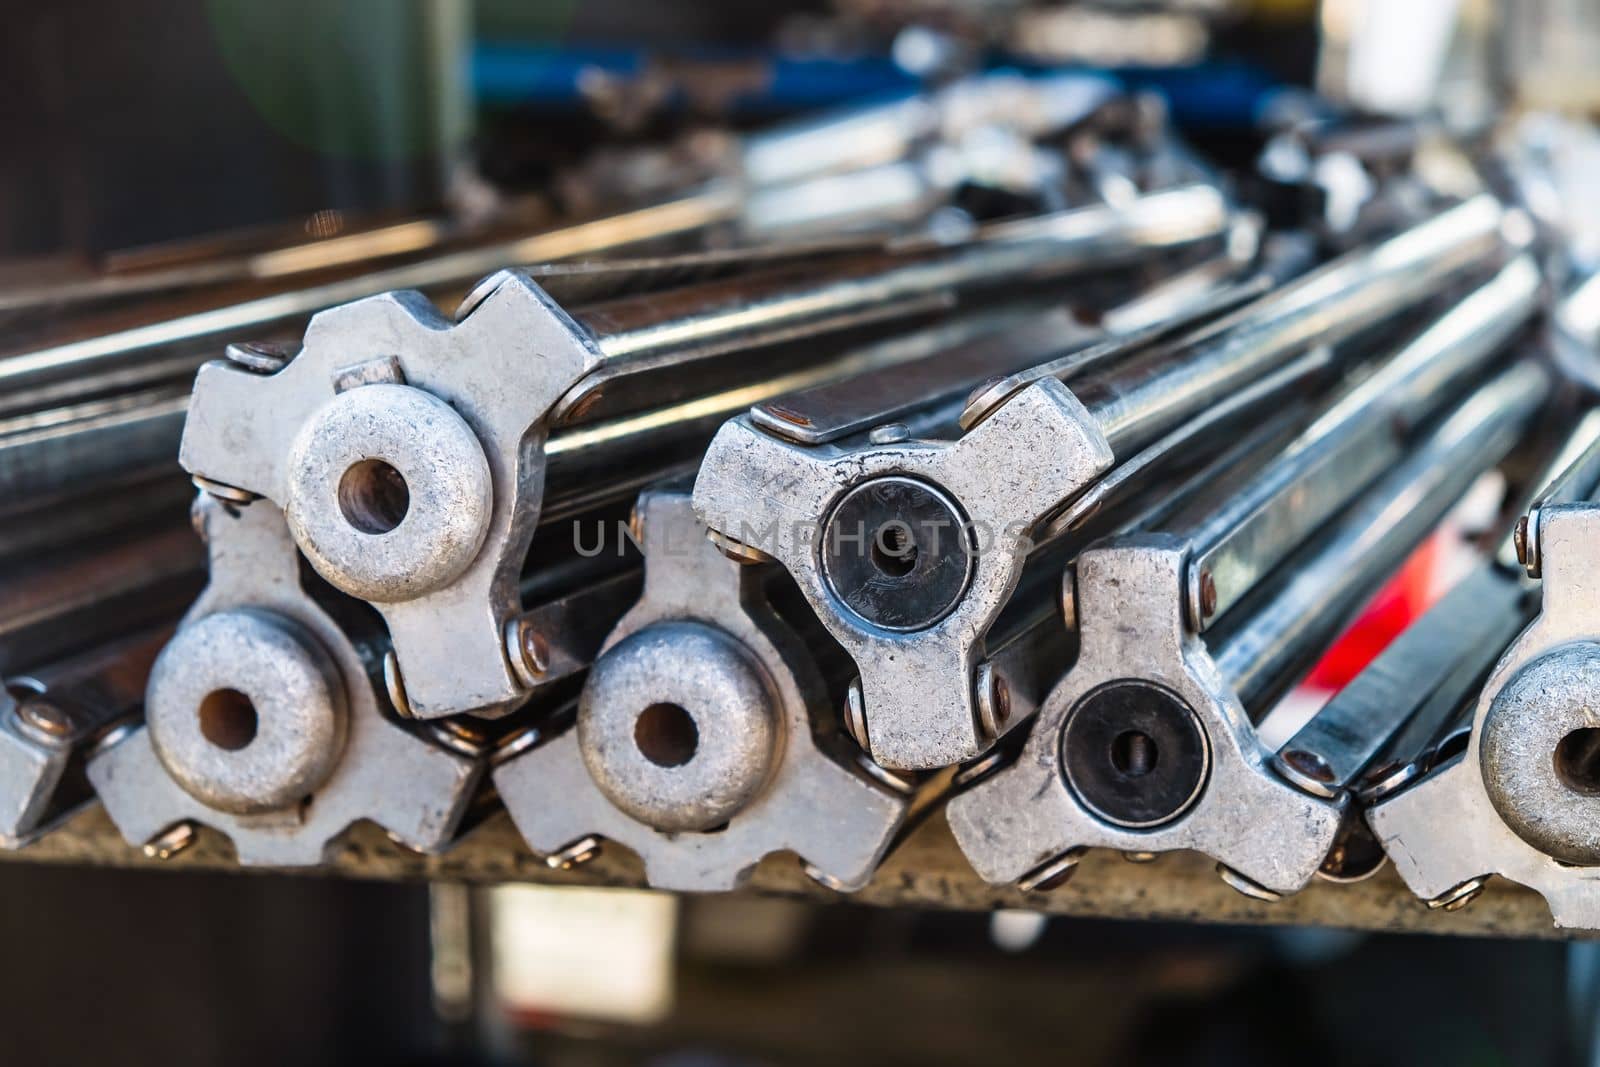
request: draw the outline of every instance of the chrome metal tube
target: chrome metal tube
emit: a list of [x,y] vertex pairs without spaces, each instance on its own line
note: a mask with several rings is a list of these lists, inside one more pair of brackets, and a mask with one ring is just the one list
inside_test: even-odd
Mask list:
[[1481,565],[1455,585],[1435,606],[1400,635],[1350,683],[1316,713],[1274,756],[1274,767],[1285,777],[1313,794],[1332,797],[1349,788],[1413,721],[1424,737],[1431,736],[1457,709],[1534,612],[1526,589],[1516,579],[1495,568]]
[[[1507,531],[1494,552],[1495,563],[1510,573],[1525,568],[1525,560],[1537,555],[1537,522],[1532,519],[1542,503],[1566,503],[1591,499],[1600,487],[1600,408],[1590,408],[1576,423],[1571,432],[1550,451],[1537,476],[1530,480],[1520,500],[1513,506],[1503,508],[1502,512],[1529,519]],[[1534,552],[1529,554],[1531,536]]]
[[121,531],[92,543],[64,547],[41,559],[36,557],[13,561],[0,572],[0,671],[10,672],[82,649],[130,630],[176,619],[203,585],[205,556],[197,537],[184,521],[138,531]]
[[1227,203],[1213,187],[1193,186],[1148,195],[1117,207],[1097,206],[987,228],[973,241],[950,249],[906,257],[887,254],[840,266],[823,279],[773,276],[752,282],[740,279],[583,309],[576,316],[607,361],[572,389],[556,406],[557,424],[591,412],[594,397],[620,378],[717,356],[743,348],[770,345],[819,332],[915,316],[946,307],[966,294],[984,290],[1002,290],[1147,259],[1224,235],[1230,219]]
[[[1361,792],[1393,790],[1423,771],[1425,751],[1472,700],[1478,686],[1515,636],[1537,614],[1537,599],[1510,552],[1509,539],[1496,555],[1480,562],[1310,719],[1276,754],[1273,764],[1281,775],[1315,795],[1334,796],[1362,780]],[[1564,440],[1547,452],[1542,474],[1532,479],[1538,495],[1563,500],[1586,499],[1600,481],[1600,412],[1590,411]],[[1523,515],[1531,504],[1516,509]]]
[[158,388],[0,420],[0,493],[7,500],[90,490],[139,469],[175,462],[189,398],[185,389]]
[[127,373],[135,366],[148,367],[149,380],[173,373],[178,366],[192,368],[227,341],[300,331],[307,317],[322,309],[391,290],[467,285],[483,275],[511,264],[539,262],[592,254],[695,231],[735,216],[739,199],[730,191],[712,192],[507,241],[236,303],[0,358],[0,393],[36,389],[94,375],[104,369]]
[[1331,403],[1281,454],[1239,483],[1221,482],[1205,507],[1190,511],[1171,532],[1187,539],[1193,548],[1185,571],[1190,624],[1204,632],[1311,534],[1402,456],[1408,429],[1430,418],[1474,379],[1537,309],[1540,279],[1532,260],[1522,256],[1438,317],[1370,374]]
[[769,433],[808,445],[825,444],[887,423],[902,422],[911,437],[947,438],[972,427],[964,418],[975,401],[963,398],[977,386],[979,397],[1020,378],[1014,371],[1027,371],[1056,352],[1086,368],[1110,361],[1201,324],[1229,310],[1240,287],[1234,281],[1242,264],[1226,253],[1155,284],[1157,290],[1180,278],[1184,284],[1176,291],[1163,292],[1162,318],[1152,321],[1146,316],[1148,288],[1107,312],[1097,329],[1087,326],[1065,306],[1041,308],[1026,303],[988,308],[860,349],[851,359],[858,367],[851,375],[808,389],[786,393],[750,408],[751,422]]
[[1336,344],[1436,294],[1447,281],[1486,261],[1504,246],[1499,234],[1502,209],[1494,199],[1483,195],[1380,243],[1351,252],[1251,303],[1166,351],[1082,380],[1074,388],[1099,423],[1117,454],[1136,449],[1271,367],[1315,345]]
[[1256,710],[1315,657],[1437,524],[1476,478],[1504,456],[1550,391],[1550,375],[1532,363],[1522,363],[1506,371],[1459,406],[1396,467],[1327,528],[1326,534],[1290,561],[1289,574],[1280,585],[1260,591],[1261,599],[1249,607],[1241,605],[1242,621],[1217,640],[1212,650],[1220,671],[1247,708]]
[[[1070,329],[1071,318],[1063,312],[1043,313],[1008,307],[942,320],[940,323],[856,347],[820,364],[800,366],[759,380],[631,415],[560,429],[547,444],[547,509],[550,491],[614,476],[623,461],[659,466],[687,440],[710,436],[727,418],[748,410],[761,426],[813,444],[885,421],[902,407],[932,403],[970,386],[972,375],[981,373],[963,365],[964,376],[951,388],[919,384],[948,364],[947,354],[966,345],[978,345],[985,359],[994,356],[990,341],[1017,349],[1020,340],[1010,335],[1009,327],[1027,330],[1035,322],[1050,330],[1054,344]],[[880,380],[894,390],[893,404],[887,416],[873,403],[866,403],[873,415],[864,422],[856,414],[865,402],[879,399],[872,384]]]

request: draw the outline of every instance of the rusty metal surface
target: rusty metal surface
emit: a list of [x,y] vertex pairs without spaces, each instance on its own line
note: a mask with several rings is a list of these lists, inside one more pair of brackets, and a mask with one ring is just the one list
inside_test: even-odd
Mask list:
[[[1568,938],[1582,935],[1554,929],[1548,909],[1536,893],[1498,879],[1469,907],[1454,913],[1428,910],[1388,868],[1370,880],[1352,885],[1316,884],[1276,904],[1246,898],[1222,883],[1209,861],[1194,853],[1173,853],[1151,863],[1130,863],[1113,852],[1095,851],[1083,860],[1071,881],[1054,891],[1029,893],[985,885],[963,860],[941,815],[935,814],[916,828],[888,858],[872,882],[858,893],[841,896],[807,879],[791,854],[767,857],[743,893],[774,893],[879,906],[956,910],[1026,908],[1054,914],[1121,919],[1156,919],[1234,924],[1298,924],[1467,936]],[[509,882],[635,887],[644,884],[638,862],[620,848],[606,848],[597,858],[571,871],[553,870],[527,850],[504,814],[499,812],[443,856],[427,857],[401,849],[370,823],[358,825],[333,852],[333,861],[311,873],[372,880],[450,880],[487,884]],[[124,842],[99,807],[84,811],[58,831],[17,852],[0,852],[0,862],[30,862],[166,869],[170,871],[239,870],[226,838],[202,828],[194,845],[169,860],[150,859]]]

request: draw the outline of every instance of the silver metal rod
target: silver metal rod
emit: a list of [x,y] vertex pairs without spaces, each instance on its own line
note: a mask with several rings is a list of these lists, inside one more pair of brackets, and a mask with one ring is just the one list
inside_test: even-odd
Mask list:
[[738,197],[728,191],[705,194],[507,241],[224,306],[0,358],[0,392],[27,390],[97,374],[104,368],[128,372],[135,363],[155,362],[164,374],[174,355],[188,355],[191,368],[228,340],[259,337],[267,331],[298,331],[310,315],[326,308],[391,290],[464,285],[509,264],[540,262],[596,253],[702,229],[736,214]]
[[1187,421],[1122,462],[1071,502],[1036,539],[1045,543],[1080,529],[1098,514],[1141,492],[1150,474],[1187,455],[1208,453],[1207,440],[1237,424],[1242,418],[1274,399],[1288,401],[1295,390],[1322,375],[1331,364],[1331,352],[1326,348],[1316,348],[1246,386]]
[[669,292],[654,300],[633,300],[590,308],[575,316],[605,356],[605,363],[572,389],[554,408],[557,425],[593,412],[594,397],[612,388],[618,379],[668,367],[679,374],[683,365],[749,347],[770,345],[819,332],[912,317],[943,308],[970,292],[1007,290],[1156,257],[1174,249],[1222,237],[1230,219],[1227,203],[1213,187],[1192,186],[1144,196],[1118,207],[1098,206],[988,227],[971,242],[929,255],[868,257],[854,266],[837,268],[824,278],[735,280],[692,291]]
[[1590,412],[1581,422],[1562,450],[1567,461],[1543,487],[1532,505],[1532,509],[1559,504],[1581,502],[1592,498],[1600,484],[1600,426],[1595,425],[1597,412]]
[[1550,350],[1557,365],[1566,374],[1592,391],[1600,387],[1600,273],[1594,273],[1562,295],[1550,314]]
[[[1366,789],[1393,790],[1422,771],[1427,748],[1470,701],[1483,678],[1538,607],[1529,583],[1516,574],[1515,561],[1483,561],[1392,643],[1291,738],[1274,757],[1274,766],[1286,778],[1315,795],[1333,796],[1355,784],[1359,775]],[[1585,453],[1600,432],[1600,413],[1591,413],[1550,457],[1549,471],[1535,482],[1540,488]],[[1593,486],[1592,477],[1578,477],[1584,488],[1570,487],[1584,493]]]
[[[1596,494],[1596,481],[1600,476],[1600,441],[1595,441],[1573,459],[1564,470],[1542,489],[1519,521],[1514,533],[1509,554],[1502,546],[1501,559],[1510,555],[1522,563],[1529,578],[1540,578],[1542,573],[1542,557],[1541,542],[1543,513],[1550,507],[1587,500]],[[1575,447],[1576,442],[1569,442],[1569,448]],[[1580,424],[1579,431],[1583,431],[1586,424]]]
[[1314,345],[1339,343],[1438,292],[1445,282],[1473,266],[1487,262],[1503,245],[1499,229],[1503,209],[1490,197],[1482,195],[1385,241],[1347,254],[1249,304],[1176,346],[1165,358],[1137,360],[1082,381],[1074,387],[1118,453],[1138,448],[1261,373]]
[[1208,629],[1299,546],[1403,454],[1403,442],[1392,428],[1366,411],[1351,409],[1347,418],[1337,423],[1318,420],[1266,463],[1219,480],[1191,514],[1181,517],[1167,530],[1191,543],[1191,555],[1185,566],[1185,611],[1190,625],[1201,633]]
[[[880,229],[887,215],[904,222],[918,218],[949,192],[929,179],[926,165],[912,158],[921,144],[962,133],[977,125],[1000,124],[1027,138],[1041,136],[1082,119],[1118,92],[1114,81],[1097,75],[1073,74],[1042,78],[998,74],[965,80],[937,93],[789,122],[735,140],[737,179],[719,178],[692,192],[679,185],[672,203],[721,206],[704,217],[711,221],[740,221],[747,233],[768,233],[807,225],[837,231],[841,222],[873,220]],[[421,255],[446,243],[470,237],[474,226],[447,218],[419,217],[317,240],[240,250],[239,242],[175,265],[125,271],[0,293],[0,312],[42,305],[61,305],[229,282],[264,282],[359,265],[386,258]],[[463,282],[510,264],[535,262],[575,254],[557,239],[555,256],[546,251],[553,235],[591,224],[583,223],[433,258]],[[414,282],[384,288],[416,287]]]
[[1274,756],[1274,768],[1290,781],[1316,795],[1333,798],[1351,786],[1405,727],[1415,726],[1430,737],[1457,708],[1532,615],[1532,603],[1523,584],[1501,570],[1487,565],[1475,568],[1426,613],[1386,647],[1361,673],[1313,716]]
[[[1042,309],[1024,304],[989,308],[860,349],[859,357],[870,357],[877,367],[803,391],[789,393],[751,408],[751,422],[768,432],[806,445],[822,445],[884,424],[904,420],[912,437],[952,435],[969,426],[961,421],[972,402],[960,398],[980,382],[979,394],[1022,377],[1012,371],[1037,367],[1041,360],[1062,351],[1083,368],[1114,359],[1221,314],[1235,303],[1239,286],[1232,284],[1240,265],[1226,253],[1156,283],[1163,296],[1157,303],[1165,317],[1152,322],[1148,288],[1106,313],[1098,329],[1084,326],[1069,308],[1057,305]],[[1164,286],[1177,280],[1183,283],[1171,291]]]
[[[1031,384],[1049,377],[1066,382],[1098,369],[1154,351],[1168,351],[1163,346],[1243,306],[1270,290],[1273,278],[1263,272],[1198,294],[1180,309],[1169,308],[1166,317],[1146,322],[1139,309],[1141,297],[1106,314],[1102,325],[1109,335],[1087,346],[1070,346],[1065,353],[1017,373],[1001,375],[985,383],[971,395],[960,415],[959,425],[968,431],[995,412],[1007,400]],[[1132,323],[1131,333],[1120,333],[1117,323]],[[1132,307],[1132,314],[1123,317],[1116,312]]]
[[[774,271],[824,273],[833,263],[885,252],[890,246],[881,238],[829,236],[821,240],[795,241],[725,249],[699,250],[661,255],[541,263],[518,268],[564,308],[581,309],[611,301]],[[461,319],[500,283],[497,275],[489,275],[464,298],[454,317]],[[932,241],[905,242],[906,251],[937,247]]]
[[121,270],[37,286],[19,287],[0,294],[0,313],[26,309],[57,308],[102,300],[125,299],[167,291],[236,282],[262,282],[329,270],[385,258],[419,254],[465,232],[464,226],[443,218],[420,217],[321,239],[242,252],[218,249],[209,255],[171,265]]
[[1313,532],[1400,458],[1408,429],[1430,417],[1472,380],[1536,311],[1541,279],[1531,259],[1520,257],[1436,319],[1373,372],[1334,401],[1283,452],[1239,484],[1219,486],[1220,501],[1185,519],[1186,528],[1168,530],[1190,540],[1193,549],[1186,570],[1187,607],[1192,626],[1204,632]]
[[982,337],[1026,320],[1037,312],[1003,308],[958,318],[850,349],[825,362],[788,369],[767,378],[646,411],[556,431],[546,445],[547,479],[556,491],[575,482],[590,483],[600,478],[615,478],[619,464],[644,457],[645,463],[657,461],[663,452],[697,437],[709,437],[727,418],[747,410],[765,411],[777,397],[785,402],[811,395],[813,390],[830,390],[837,383],[857,383],[886,373],[888,381],[903,381],[923,361],[938,355],[968,339]]
[[1259,710],[1267,697],[1303,670],[1427,535],[1480,475],[1503,457],[1548,394],[1551,385],[1549,375],[1533,363],[1519,363],[1476,392],[1421,441],[1408,457],[1329,526],[1327,534],[1290,562],[1288,578],[1250,609],[1239,626],[1218,640],[1213,652],[1222,676],[1233,686],[1246,708]]
[[1553,317],[1557,328],[1575,342],[1593,350],[1600,349],[1600,273],[1595,273],[1566,293],[1559,302]]
[[205,553],[187,522],[182,521],[137,532],[119,531],[92,544],[67,546],[43,558],[28,558],[9,563],[0,573],[0,671],[9,672],[81,649],[132,629],[176,618],[204,584]]
[[90,738],[115,721],[133,713],[142,704],[150,666],[173,633],[177,618],[111,639],[66,658],[35,664],[5,680],[24,705],[32,701],[47,703],[61,718],[65,737],[76,743]]
[[70,491],[87,491],[136,469],[146,469],[160,462],[175,462],[188,404],[187,390],[167,388],[118,396],[0,421],[0,493],[11,500]]
[[194,496],[194,487],[167,455],[154,465],[96,481],[91,488],[75,480],[63,486],[59,492],[30,495],[0,510],[0,560],[58,550],[62,546],[104,535],[107,531],[139,529],[161,520],[175,520],[185,515]]
[[1590,500],[1600,488],[1600,409],[1592,409],[1585,414],[1551,457],[1540,477],[1535,478],[1530,487],[1532,491],[1512,513],[1518,516],[1517,524],[1500,543],[1495,554],[1498,564],[1508,570],[1527,569],[1536,574],[1539,568],[1539,517],[1542,506]]
[[1243,275],[1261,252],[1263,223],[1258,215],[1242,213],[1235,217],[1226,236],[1223,253],[1154,283],[1132,300],[1107,312],[1102,319],[1102,327],[1111,335],[1128,336],[1168,323],[1180,322],[1191,317],[1196,309],[1213,304],[1222,295],[1241,304],[1271,289],[1271,277],[1263,273],[1246,279]]
[[887,355],[906,356],[888,361],[873,373],[856,375],[760,403],[751,408],[751,422],[774,435],[816,447],[933,407],[947,407],[950,398],[960,398],[985,376],[1027,366],[1077,339],[1099,336],[1080,324],[1068,310],[1058,308],[1043,312],[1012,308],[967,318],[892,339],[873,347]]

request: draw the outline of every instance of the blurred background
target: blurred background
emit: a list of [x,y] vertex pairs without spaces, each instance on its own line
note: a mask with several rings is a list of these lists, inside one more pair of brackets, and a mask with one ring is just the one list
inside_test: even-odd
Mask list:
[[[1552,192],[1579,249],[1595,252],[1592,184],[1600,144],[1584,121],[1600,107],[1600,5],[1590,0],[796,0],[342,0],[170,0],[158,8],[103,0],[9,5],[0,39],[0,84],[9,144],[0,157],[0,294],[88,279],[133,279],[227,253],[287,252],[321,241],[312,271],[338,266],[337,237],[361,237],[348,256],[396,260],[668,195],[712,170],[728,137],[822,109],[905,96],[987,68],[1102,71],[1160,104],[1180,134],[1215,160],[1255,160],[1284,125],[1332,106],[1441,123],[1462,135],[1528,117],[1531,141],[1566,159]],[[371,884],[273,875],[174,875],[0,864],[0,1060],[11,1062],[473,1064],[1105,1063],[1595,1063],[1600,960],[1592,945],[1070,920],[1018,912],[962,915],[742,897],[678,898],[634,891]],[[48,311],[8,323],[11,344],[60,327]]]

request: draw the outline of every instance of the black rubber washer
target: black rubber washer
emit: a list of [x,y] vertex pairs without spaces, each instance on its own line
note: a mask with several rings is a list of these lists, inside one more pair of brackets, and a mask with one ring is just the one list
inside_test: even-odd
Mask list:
[[972,533],[954,502],[929,484],[898,475],[866,481],[845,494],[834,508],[823,530],[820,551],[823,575],[834,595],[851,611],[869,623],[887,630],[906,631],[921,630],[939,621],[958,603],[970,580],[973,564]]
[[1061,735],[1060,761],[1067,784],[1082,803],[1100,818],[1117,825],[1137,829],[1156,827],[1182,814],[1198,797],[1209,774],[1210,755],[1207,737],[1195,713],[1179,696],[1162,687],[1135,679],[1104,684],[1083,697],[1070,712]]

